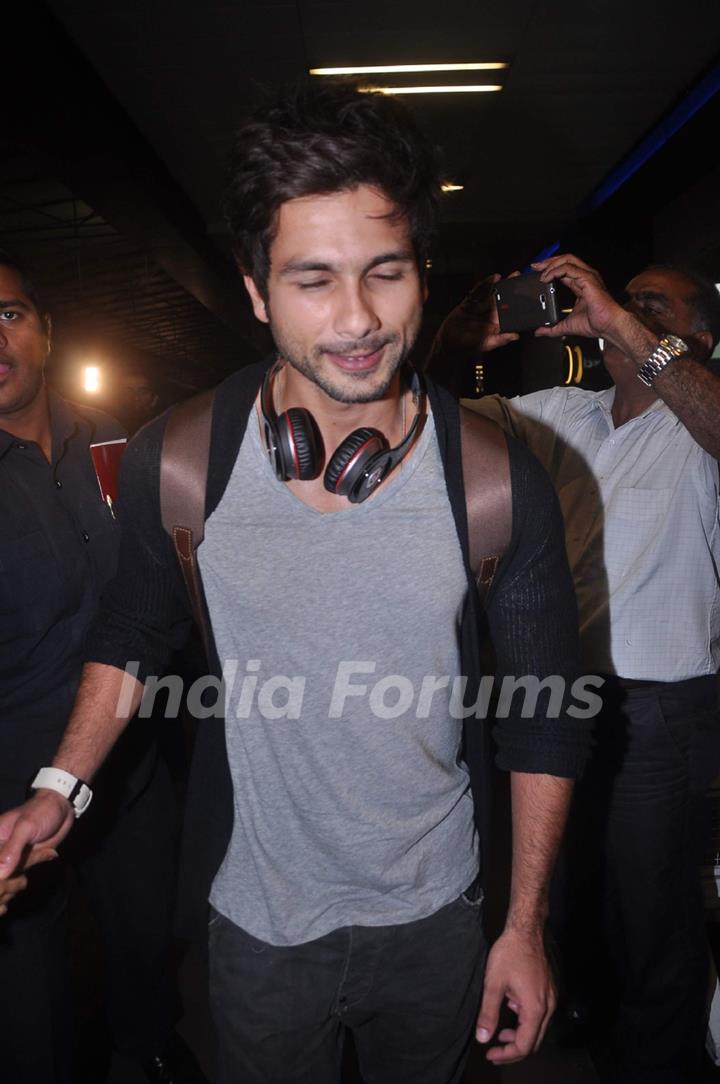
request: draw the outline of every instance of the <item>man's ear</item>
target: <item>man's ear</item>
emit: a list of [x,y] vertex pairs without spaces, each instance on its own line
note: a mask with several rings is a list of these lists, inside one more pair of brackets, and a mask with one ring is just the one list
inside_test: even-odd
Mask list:
[[243,274],[243,281],[246,289],[250,297],[254,313],[257,319],[264,323],[269,323],[269,319],[267,311],[267,306],[251,276],[247,274]]

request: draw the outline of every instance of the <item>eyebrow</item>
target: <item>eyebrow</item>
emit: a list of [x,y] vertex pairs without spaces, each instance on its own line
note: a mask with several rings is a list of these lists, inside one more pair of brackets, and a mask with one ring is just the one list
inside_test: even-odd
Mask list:
[[30,311],[31,307],[30,305],[20,299],[0,299],[0,309],[11,308],[9,307],[20,308],[26,311]]
[[659,301],[666,305],[670,303],[667,296],[662,293],[648,289],[642,289],[635,292],[624,291],[624,298],[627,300],[652,300]]
[[[332,263],[310,259],[308,260],[290,260],[280,269],[279,274],[283,276],[306,272],[333,272],[337,269]],[[382,264],[393,262],[415,262],[414,254],[408,250],[398,250],[381,254],[373,258],[363,270],[366,272]]]

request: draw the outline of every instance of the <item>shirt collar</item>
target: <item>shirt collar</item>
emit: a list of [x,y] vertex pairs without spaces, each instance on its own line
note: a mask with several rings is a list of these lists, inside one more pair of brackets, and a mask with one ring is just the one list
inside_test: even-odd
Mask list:
[[[588,401],[588,412],[593,409],[599,409],[605,417],[610,427],[614,428],[614,423],[612,419],[612,410],[614,403],[616,388],[614,385],[599,392]],[[678,419],[662,399],[656,398],[647,408],[632,421],[647,417],[654,413],[667,414],[674,423],[678,423]]]
[[603,390],[597,393],[597,395],[590,400],[589,405],[592,408],[597,408],[610,420],[612,409],[614,402],[616,389],[614,385],[609,388]]
[[55,464],[61,457],[67,442],[77,434],[83,432],[87,437],[88,443],[92,440],[96,427],[94,422],[85,415],[76,406],[53,391],[48,392],[52,439],[52,460]]
[[[53,391],[48,390],[48,397],[52,442],[52,450],[53,462],[57,459],[65,442],[73,436],[75,432],[85,430],[90,440],[95,430],[95,424],[79,411],[69,402]],[[0,427],[0,457],[4,456],[14,443],[18,442],[18,437]]]
[[0,429],[0,459],[8,451],[17,438],[5,430]]
[[71,404],[53,391],[49,391],[48,395],[51,429],[54,440],[58,438],[62,440],[71,435],[75,427],[82,419],[74,410]]

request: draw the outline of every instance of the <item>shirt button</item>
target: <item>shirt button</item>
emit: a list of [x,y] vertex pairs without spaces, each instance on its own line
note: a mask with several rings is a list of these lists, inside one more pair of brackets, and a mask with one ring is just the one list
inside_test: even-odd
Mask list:
[[85,542],[89,542],[89,535],[84,529],[82,532],[82,537]]
[[56,479],[55,482],[56,487],[59,489],[63,488],[62,487],[62,483],[61,481]]
[[25,450],[27,446],[23,443],[16,443],[16,448],[20,450]]

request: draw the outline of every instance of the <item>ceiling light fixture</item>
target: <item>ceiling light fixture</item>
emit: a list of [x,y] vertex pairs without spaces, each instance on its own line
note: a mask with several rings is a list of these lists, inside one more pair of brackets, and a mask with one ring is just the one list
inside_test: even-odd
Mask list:
[[464,191],[464,185],[460,185],[449,183],[445,183],[441,185],[441,191],[444,193],[448,193],[460,191]]
[[309,69],[309,75],[320,76],[332,76],[378,74],[400,74],[404,73],[489,70],[502,70],[509,66],[508,62],[493,61],[495,62],[482,62],[431,64],[373,66],[339,67],[317,68]]
[[481,85],[455,85],[391,87],[373,86],[358,88],[363,92],[377,92],[387,95],[416,94],[470,93],[491,92],[498,92],[503,89],[501,85],[479,84]]
[[100,369],[96,366],[86,366],[84,370],[84,390],[88,393],[97,393],[100,389]]

